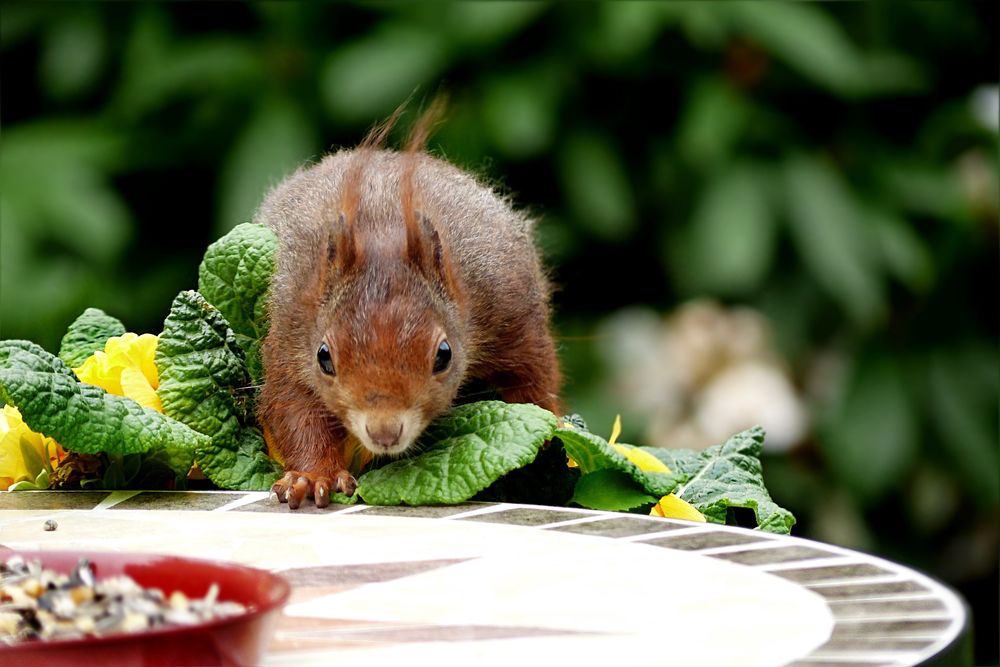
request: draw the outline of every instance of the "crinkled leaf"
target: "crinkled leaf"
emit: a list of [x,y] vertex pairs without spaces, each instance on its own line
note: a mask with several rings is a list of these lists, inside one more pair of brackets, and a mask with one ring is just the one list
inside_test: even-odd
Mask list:
[[605,468],[582,475],[577,484],[571,501],[588,508],[612,511],[623,511],[656,503],[659,498],[644,492],[631,476],[623,472],[609,468]]
[[673,493],[695,507],[710,521],[725,524],[728,508],[746,508],[754,510],[759,530],[787,534],[796,521],[793,515],[773,502],[763,482],[762,467],[759,459],[764,439],[764,431],[758,426],[736,434],[724,443],[700,452],[680,449],[643,448],[666,464],[671,470],[688,478]]
[[218,441],[214,439],[197,449],[197,459],[201,469],[214,483],[222,488],[240,490],[268,490],[281,474],[281,469],[277,462],[268,457],[266,446],[260,430],[254,427],[246,427],[238,432],[236,441]]
[[234,333],[237,342],[244,353],[247,366],[256,384],[262,378],[262,366],[260,356],[260,345],[268,330],[267,303],[269,286],[274,271],[277,239],[274,233],[262,224],[245,223],[237,226],[207,249],[199,269],[199,291],[209,303],[219,310]]
[[649,494],[658,498],[674,491],[678,484],[677,471],[671,468],[673,474],[643,471],[638,466],[616,450],[601,437],[583,430],[575,429],[561,428],[556,430],[555,435],[564,445],[567,455],[578,464],[584,476],[595,471],[607,469],[617,470],[627,475]]
[[414,457],[398,460],[362,475],[359,481],[358,493],[366,503],[376,505],[458,503],[467,500],[505,474],[534,460],[542,444],[553,435],[557,419],[549,412],[531,404],[509,404],[497,401],[483,401],[457,407],[431,425],[420,439],[419,446],[424,450]]
[[117,319],[108,315],[103,311],[97,308],[87,308],[69,327],[62,340],[58,356],[71,368],[78,367],[97,350],[103,350],[108,339],[115,336],[120,336],[126,332],[125,326]]
[[98,387],[79,382],[65,362],[29,341],[0,341],[0,399],[18,408],[26,424],[33,430],[53,438],[67,450],[88,453],[126,454],[166,448],[193,453],[195,446],[205,441],[205,437],[181,423],[124,397],[113,395]]
[[175,298],[165,322],[156,351],[155,359],[160,381],[158,392],[166,414],[187,424],[196,430],[211,437],[234,440],[241,426],[240,417],[246,413],[246,407],[236,389],[249,387],[249,381],[242,352],[224,316],[197,291],[183,291]]
[[197,462],[207,476],[220,487],[246,490],[267,488],[277,477],[277,465],[268,460],[262,436],[252,423],[252,392],[242,350],[222,313],[196,291],[184,291],[175,298],[157,346],[156,361],[160,377],[159,394],[165,413],[211,438],[197,447]]

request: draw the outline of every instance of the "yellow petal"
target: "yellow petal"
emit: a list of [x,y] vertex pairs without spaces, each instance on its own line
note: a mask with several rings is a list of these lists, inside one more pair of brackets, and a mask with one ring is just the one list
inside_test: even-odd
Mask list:
[[19,424],[23,423],[19,412],[16,407],[4,404],[2,412],[0,412],[0,436],[4,435],[8,432],[16,429]]
[[153,389],[158,389],[158,371],[155,364],[155,353],[158,343],[158,337],[152,334],[141,334],[132,347],[131,357],[140,370],[149,382]]
[[123,366],[121,362],[123,357],[118,351],[111,355],[101,351],[97,351],[85,360],[84,364],[74,370],[80,381],[100,387],[113,394],[123,395],[120,382],[120,373]]
[[706,522],[705,517],[696,509],[688,503],[672,494],[668,494],[660,499],[660,501],[655,505],[650,513],[651,516],[657,516],[680,519],[699,522]]
[[10,478],[12,483],[25,475],[24,464],[20,448],[20,438],[16,430],[7,430],[0,438],[0,477],[6,478]]
[[9,477],[16,481],[27,479],[33,481],[41,470],[29,469],[28,465],[23,456],[23,447],[28,447],[35,450],[39,461],[43,461],[49,457],[45,445],[45,438],[40,434],[31,431],[23,421],[18,410],[10,406],[5,406],[3,417],[6,424],[3,435],[0,439],[0,476]]
[[608,443],[612,445],[616,443],[617,439],[620,435],[621,431],[621,421],[620,414],[618,414],[615,419],[613,425],[611,434]]
[[612,446],[620,453],[642,470],[648,472],[669,473],[671,472],[668,466],[651,454],[641,449],[632,446],[617,444]]
[[150,384],[146,377],[138,368],[128,367],[121,370],[120,381],[124,396],[132,399],[144,407],[151,408],[159,412],[163,412],[162,404],[156,392]]

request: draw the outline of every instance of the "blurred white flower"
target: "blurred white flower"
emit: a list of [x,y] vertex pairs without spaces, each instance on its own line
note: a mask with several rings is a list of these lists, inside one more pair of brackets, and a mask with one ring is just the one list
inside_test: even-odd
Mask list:
[[629,410],[647,418],[646,445],[702,449],[723,441],[730,435],[758,423],[768,432],[764,447],[772,451],[789,450],[804,438],[808,420],[805,407],[771,344],[771,335],[766,318],[749,308],[725,308],[714,302],[701,300],[684,304],[667,318],[649,309],[627,309],[607,319],[600,331],[600,351],[612,372],[612,386],[618,400],[625,401]]
[[786,451],[799,442],[804,434],[806,421],[804,408],[788,378],[777,366],[758,360],[749,360],[726,367],[710,380],[700,393],[693,418],[702,433],[713,442],[722,442],[731,434],[759,424],[767,431],[765,446],[772,451]]

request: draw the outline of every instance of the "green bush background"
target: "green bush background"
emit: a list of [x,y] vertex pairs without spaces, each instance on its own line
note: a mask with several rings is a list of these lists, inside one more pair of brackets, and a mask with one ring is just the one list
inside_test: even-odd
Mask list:
[[[541,218],[540,239],[553,269],[568,403],[595,424],[608,424],[619,407],[605,393],[607,372],[593,350],[593,330],[600,318],[628,305],[645,304],[664,312],[695,296],[752,306],[772,320],[780,352],[797,380],[817,356],[831,351],[845,363],[830,385],[808,397],[812,420],[808,440],[790,454],[769,456],[764,469],[776,499],[800,516],[797,534],[831,539],[919,567],[958,587],[976,609],[979,663],[997,662],[997,553],[1000,494],[997,321],[998,232],[997,131],[973,112],[977,88],[997,84],[997,9],[990,3],[508,3],[321,5],[4,3],[2,9],[2,149],[0,153],[0,335],[33,339],[53,351],[67,324],[88,305],[104,308],[136,331],[158,332],[174,294],[195,284],[197,264],[207,244],[250,215],[265,190],[300,163],[354,142],[413,92],[417,108],[444,90],[450,97],[449,116],[432,142],[432,149],[496,182]],[[633,441],[643,425],[625,421]]]

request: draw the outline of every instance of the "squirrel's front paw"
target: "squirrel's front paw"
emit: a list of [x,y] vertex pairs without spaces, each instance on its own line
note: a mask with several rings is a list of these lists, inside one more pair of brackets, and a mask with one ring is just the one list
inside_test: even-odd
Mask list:
[[297,509],[305,497],[313,497],[316,506],[321,508],[329,505],[331,491],[338,491],[349,496],[354,494],[357,484],[355,478],[346,470],[341,470],[332,477],[314,473],[295,471],[286,471],[285,475],[271,487],[271,492],[275,494],[280,502],[288,504],[290,509]]

